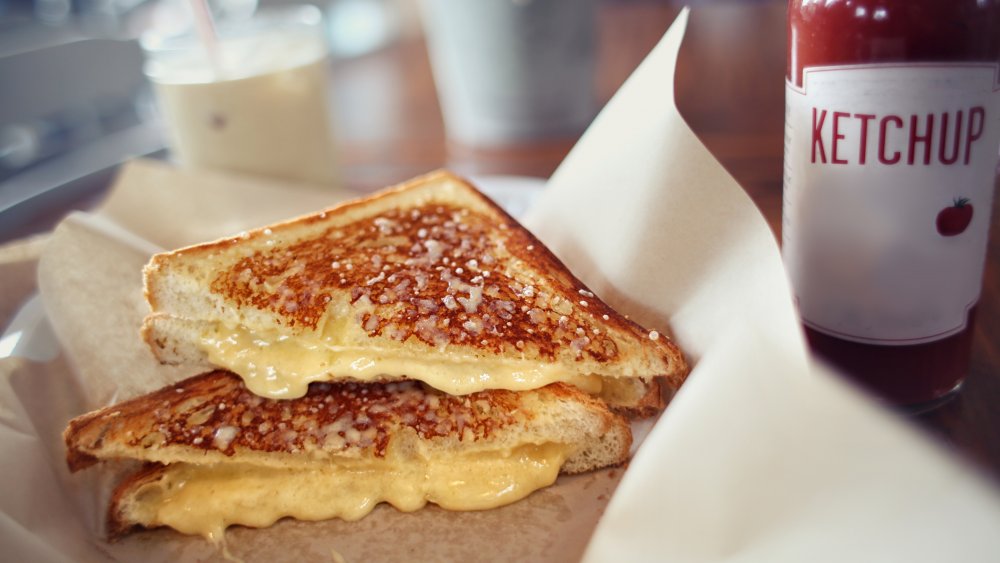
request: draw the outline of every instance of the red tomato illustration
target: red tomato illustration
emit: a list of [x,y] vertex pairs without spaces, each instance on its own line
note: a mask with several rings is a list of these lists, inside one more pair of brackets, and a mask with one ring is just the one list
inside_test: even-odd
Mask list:
[[969,202],[969,198],[958,198],[953,201],[953,205],[945,208],[938,213],[936,223],[938,232],[943,236],[955,236],[964,232],[971,222],[973,215],[973,207]]

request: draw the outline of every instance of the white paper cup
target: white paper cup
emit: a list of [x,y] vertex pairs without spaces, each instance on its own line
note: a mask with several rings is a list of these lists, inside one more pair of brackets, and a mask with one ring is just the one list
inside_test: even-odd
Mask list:
[[263,10],[248,20],[218,23],[216,57],[212,57],[194,33],[167,37],[154,34],[143,36],[142,45],[146,56],[145,73],[155,87],[157,98],[167,126],[174,158],[187,167],[220,169],[319,184],[335,183],[337,175],[335,152],[330,123],[328,54],[321,12],[313,6],[302,5]]
[[597,112],[595,89],[596,0],[422,0],[422,11],[430,58],[447,133],[450,140],[474,146],[494,146],[526,141],[579,135],[589,124]]

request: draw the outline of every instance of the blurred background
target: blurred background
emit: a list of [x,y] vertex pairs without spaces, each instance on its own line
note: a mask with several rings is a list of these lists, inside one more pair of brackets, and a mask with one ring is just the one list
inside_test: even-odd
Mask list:
[[[0,242],[47,229],[69,208],[90,206],[106,187],[120,162],[138,156],[165,157],[166,138],[152,89],[143,74],[143,56],[137,40],[144,31],[179,29],[190,25],[190,0],[0,0]],[[361,192],[378,188],[443,165],[465,174],[502,174],[547,178],[580,133],[496,147],[471,147],[447,138],[424,38],[419,0],[330,0],[314,4],[323,10],[331,57],[331,110],[344,184]],[[685,3],[695,7],[678,72],[678,105],[699,136],[735,175],[771,183],[780,169],[784,53],[783,0],[597,0],[595,109],[607,101],[659,38]],[[216,18],[241,18],[285,0],[209,0]],[[749,30],[759,27],[775,28],[766,42],[744,45]],[[727,156],[735,135],[740,145],[759,147],[760,154]],[[780,183],[760,192],[779,206]],[[745,66],[747,56],[766,63]],[[533,0],[509,0],[523,5]],[[733,90],[740,92],[734,106]]]
[[[88,194],[107,182],[116,164],[138,155],[162,155],[166,141],[152,90],[142,72],[143,56],[137,40],[146,31],[154,28],[164,33],[190,26],[190,9],[187,0],[0,0],[0,237],[5,238],[36,220],[36,212]],[[372,53],[419,31],[411,0],[334,0],[316,5],[325,13],[331,52],[336,60],[346,60]],[[283,4],[282,0],[211,0],[210,7],[216,18],[246,18],[262,7]],[[18,214],[4,213],[19,205]]]

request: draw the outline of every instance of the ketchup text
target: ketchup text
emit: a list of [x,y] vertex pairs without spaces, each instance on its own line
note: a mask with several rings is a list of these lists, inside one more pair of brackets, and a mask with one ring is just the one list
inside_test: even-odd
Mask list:
[[986,117],[984,106],[974,106],[967,109],[946,112],[907,115],[858,113],[812,108],[812,140],[811,163],[832,164],[866,164],[870,161],[888,165],[941,164],[946,165],[969,164],[973,145],[983,134]]

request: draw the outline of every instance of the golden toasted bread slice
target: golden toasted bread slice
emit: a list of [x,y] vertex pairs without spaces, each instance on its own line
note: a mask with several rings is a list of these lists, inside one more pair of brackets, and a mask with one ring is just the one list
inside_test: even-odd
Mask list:
[[108,516],[112,536],[136,527],[170,526],[182,532],[218,538],[228,525],[266,526],[287,515],[304,520],[361,518],[381,501],[405,511],[417,510],[429,501],[454,510],[477,510],[508,504],[552,483],[559,472],[576,473],[625,462],[632,441],[628,423],[599,400],[561,382],[533,391],[487,390],[460,397],[445,394],[417,382],[369,383],[313,383],[304,397],[287,400],[265,399],[248,391],[238,376],[217,370],[72,420],[64,434],[69,468],[75,471],[106,459],[132,459],[154,463],[122,483],[115,492]]
[[681,352],[667,337],[643,328],[623,317],[589,291],[552,253],[518,223],[468,183],[447,172],[437,172],[360,200],[235,237],[154,256],[145,269],[145,291],[152,310],[143,327],[144,337],[162,362],[224,367],[241,375],[254,393],[273,398],[301,397],[311,381],[416,379],[453,395],[489,389],[526,390],[562,380],[604,397],[616,408],[649,413],[662,405],[656,377],[663,376],[671,390],[680,385],[687,372]]

